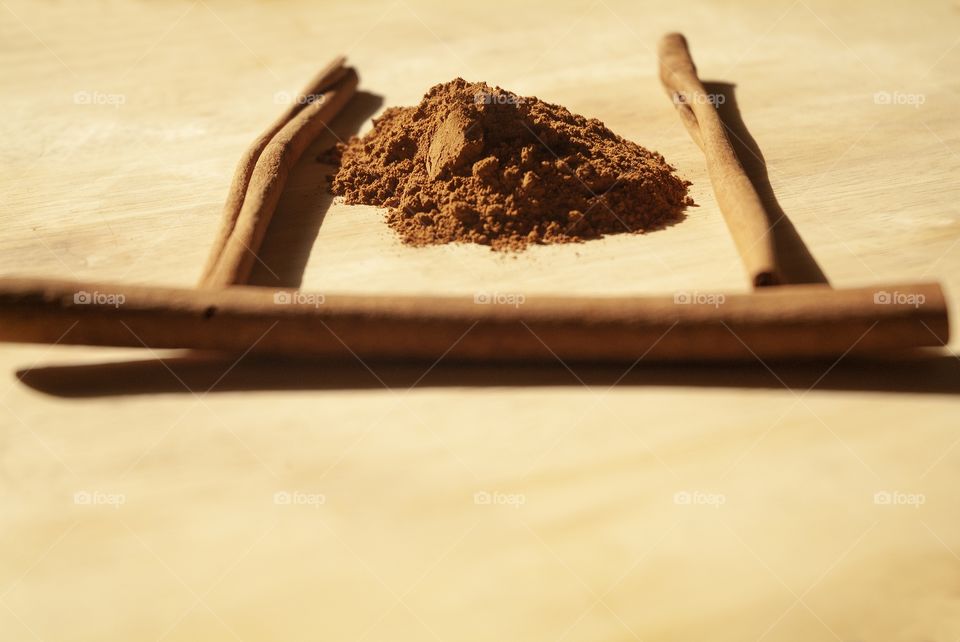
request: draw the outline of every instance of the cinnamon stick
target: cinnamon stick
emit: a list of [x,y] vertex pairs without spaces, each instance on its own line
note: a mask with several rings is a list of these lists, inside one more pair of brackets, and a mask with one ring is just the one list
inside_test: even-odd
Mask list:
[[757,192],[737,157],[715,106],[716,97],[708,95],[698,76],[684,36],[678,33],[671,33],[661,39],[658,49],[661,82],[674,103],[683,123],[691,137],[704,153],[710,178],[718,204],[754,287],[780,284],[781,278],[771,227],[772,223]]
[[246,149],[234,172],[224,208],[220,228],[214,242],[201,278],[201,284],[208,278],[220,256],[225,245],[234,228],[238,216],[257,160],[269,141],[300,111],[309,103],[346,74],[344,66],[345,58],[341,56],[336,58],[319,72],[291,102],[281,115]]
[[338,58],[321,71],[289,108],[246,151],[236,170],[224,209],[223,220],[201,280],[200,287],[221,287],[246,282],[290,171],[307,147],[345,105],[354,93],[358,80],[355,70],[343,66],[344,58]]
[[946,344],[949,332],[946,303],[939,284],[928,283],[832,290],[817,286],[789,285],[748,294],[679,293],[673,297],[589,298],[559,298],[488,294],[454,297],[337,296],[249,287],[197,290],[36,279],[0,279],[0,341],[197,349],[259,354],[368,359],[401,358],[488,361],[588,361],[633,362],[638,359],[680,361],[824,358]]

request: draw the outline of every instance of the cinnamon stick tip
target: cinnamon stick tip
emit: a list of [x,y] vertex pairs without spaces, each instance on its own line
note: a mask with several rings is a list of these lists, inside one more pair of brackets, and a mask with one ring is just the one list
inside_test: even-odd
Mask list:
[[754,275],[753,280],[753,284],[755,288],[767,287],[779,285],[781,284],[781,280],[775,272],[771,271],[762,271]]
[[668,32],[661,37],[659,41],[658,48],[660,54],[676,49],[685,50],[688,48],[686,36],[679,32]]

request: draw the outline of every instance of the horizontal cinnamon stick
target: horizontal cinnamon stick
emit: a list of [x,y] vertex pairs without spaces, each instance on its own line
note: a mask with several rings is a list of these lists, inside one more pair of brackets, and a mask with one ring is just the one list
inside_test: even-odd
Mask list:
[[773,224],[754,186],[744,170],[728,137],[715,105],[716,97],[708,95],[698,76],[684,36],[677,32],[663,36],[659,44],[660,79],[675,106],[688,133],[704,154],[710,179],[718,204],[742,261],[755,287],[777,285],[782,279],[771,228]]
[[345,296],[239,286],[216,290],[197,290],[39,279],[0,279],[0,341],[195,349],[313,357],[449,359],[495,361],[541,361],[545,360],[631,362],[641,358],[652,360],[725,360],[835,358],[848,353],[863,353],[942,345],[949,339],[947,307],[939,284],[925,283],[833,290],[819,286],[784,286],[747,294],[680,292],[672,296],[617,298],[558,298],[489,293],[458,297]]

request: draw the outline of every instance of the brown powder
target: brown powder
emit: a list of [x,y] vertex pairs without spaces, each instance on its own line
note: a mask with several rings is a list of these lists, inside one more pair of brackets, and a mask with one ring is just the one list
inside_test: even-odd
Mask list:
[[562,107],[459,78],[431,88],[418,106],[388,108],[367,135],[337,146],[330,160],[340,163],[330,187],[349,204],[369,204],[388,208],[387,221],[406,243],[416,245],[469,241],[501,250],[520,250],[531,244],[575,242],[620,233],[649,231],[681,220],[685,206],[693,204],[686,191],[689,183],[679,178],[661,156],[614,134],[596,119],[586,119]]

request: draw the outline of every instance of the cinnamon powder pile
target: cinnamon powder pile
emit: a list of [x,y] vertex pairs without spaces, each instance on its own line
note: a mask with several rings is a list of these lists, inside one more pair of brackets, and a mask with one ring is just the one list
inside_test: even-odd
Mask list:
[[432,87],[417,106],[387,109],[366,136],[338,145],[329,161],[340,162],[330,189],[349,203],[388,207],[387,222],[406,243],[417,246],[455,242],[486,244],[497,250],[521,250],[531,244],[578,242],[610,234],[646,232],[679,221],[692,201],[686,194],[689,183],[679,178],[661,155],[615,135],[597,119],[586,119],[562,107],[460,78]]

